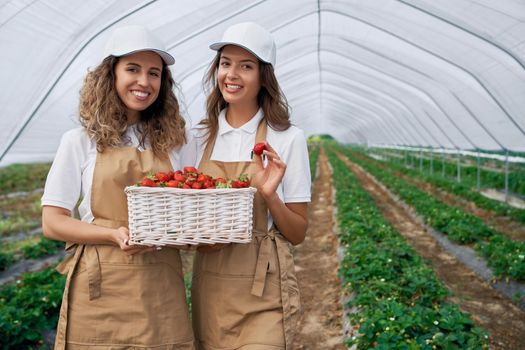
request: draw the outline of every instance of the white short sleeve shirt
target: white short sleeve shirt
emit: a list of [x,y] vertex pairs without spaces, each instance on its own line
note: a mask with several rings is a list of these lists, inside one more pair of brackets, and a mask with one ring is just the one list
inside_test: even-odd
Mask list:
[[[280,199],[285,203],[311,202],[311,183],[309,161],[306,140],[303,131],[294,125],[284,131],[277,131],[268,126],[266,140],[276,151],[279,156],[287,165],[285,174],[281,183],[276,190]],[[226,120],[226,109],[219,114],[219,126],[218,133],[214,148],[210,159],[227,162],[240,161],[251,161],[251,151],[254,145],[257,128],[263,116],[262,108],[248,122],[239,128],[233,128]],[[200,162],[205,148],[204,131],[201,127],[192,128],[197,149],[197,166]],[[268,229],[272,226],[273,221],[269,213]]]
[[[48,205],[60,207],[73,211],[80,199],[78,210],[82,221],[92,222],[94,218],[91,209],[91,190],[97,152],[95,142],[90,139],[84,128],[76,128],[65,133],[62,138],[46,181],[44,192],[41,201],[42,206]],[[191,133],[187,130],[187,143],[178,149],[172,151],[169,155],[173,170],[181,169],[186,165],[192,165],[196,162],[197,150],[197,145]],[[125,146],[131,146],[143,150],[139,145],[139,141],[136,135],[136,126],[130,126],[127,131],[126,136],[130,141]]]

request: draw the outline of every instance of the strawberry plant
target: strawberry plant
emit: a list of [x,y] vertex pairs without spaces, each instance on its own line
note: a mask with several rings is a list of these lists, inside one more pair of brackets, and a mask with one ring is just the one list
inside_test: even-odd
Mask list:
[[[370,158],[357,156],[353,150],[340,148],[341,151],[355,162],[359,164],[408,204],[420,215],[428,225],[445,234],[452,240],[462,244],[475,243],[475,249],[486,259],[487,263],[497,277],[510,277],[520,280],[525,280],[525,269],[520,267],[515,257],[521,255],[524,250],[524,243],[514,241],[500,234],[485,224],[480,218],[465,212],[460,208],[444,204],[433,196],[396,176],[392,170],[377,166],[377,161]],[[495,241],[500,242],[497,248]]]
[[32,237],[25,240],[7,243],[0,247],[0,271],[7,269],[11,265],[23,259],[36,259],[45,256],[55,254],[64,247],[64,243],[59,241],[50,240],[44,237]]
[[23,278],[0,288],[0,338],[4,349],[26,349],[43,345],[42,332],[56,327],[65,281],[64,277],[56,272],[53,268],[49,267],[43,271],[23,274]]
[[8,253],[1,251],[0,252],[0,271],[2,271],[14,263],[15,259],[13,255],[13,254]]
[[[478,206],[485,209],[490,210],[500,215],[509,216],[522,223],[525,223],[525,209],[514,208],[505,203],[485,197],[477,191],[474,184],[459,183],[454,179],[441,177],[438,169],[433,175],[405,166],[402,161],[394,158],[386,161],[387,165],[394,170],[398,171],[413,178],[422,180],[431,184],[436,187],[449,192],[473,202]],[[365,153],[357,149],[352,150],[356,154],[360,154],[365,158]]]
[[315,143],[311,142],[308,145],[309,159],[311,176],[312,182],[315,177],[316,173],[316,169],[318,157],[319,155],[320,147],[319,143]]
[[333,151],[329,150],[328,155],[334,172],[333,179],[336,190],[337,219],[340,230],[341,245],[345,247],[345,253],[339,273],[346,287],[354,296],[349,305],[354,312],[349,315],[358,335],[348,340],[347,345],[362,349],[487,349],[487,334],[475,326],[468,315],[460,311],[458,307],[446,302],[448,291],[435,276],[432,271],[404,240],[398,232],[386,222],[368,193],[360,187],[356,179],[343,162],[336,157]]
[[50,167],[50,163],[45,163],[41,164],[14,164],[0,169],[0,194],[5,194],[13,192],[25,191],[29,191],[41,188],[43,188]]

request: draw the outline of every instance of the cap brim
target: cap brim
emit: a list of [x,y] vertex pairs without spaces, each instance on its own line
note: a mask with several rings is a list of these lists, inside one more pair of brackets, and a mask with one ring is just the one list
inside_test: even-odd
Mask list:
[[217,42],[210,45],[209,48],[213,50],[218,51],[224,47],[225,46],[230,45],[234,45],[242,48],[253,54],[255,56],[261,61],[270,64],[272,64],[272,62],[262,58],[250,49],[243,45],[233,42]]
[[[150,51],[156,52],[163,60],[166,64],[167,65],[173,65],[175,62],[175,60],[173,56],[172,56],[168,53],[164,51],[156,49],[151,49]],[[148,50],[144,50],[142,51],[146,51]]]
[[156,53],[159,55],[166,65],[173,65],[175,62],[175,58],[165,51],[164,51],[157,49],[151,49],[147,48],[145,49],[136,50],[120,54],[113,54],[113,56],[120,57],[130,55],[138,52],[151,51]]

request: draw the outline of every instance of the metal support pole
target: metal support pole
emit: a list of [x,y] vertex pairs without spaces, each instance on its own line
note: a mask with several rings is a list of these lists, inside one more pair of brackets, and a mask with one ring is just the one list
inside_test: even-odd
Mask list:
[[457,182],[460,183],[461,181],[461,154],[459,149],[458,149],[457,166]]
[[505,202],[508,203],[509,197],[509,162],[508,157],[509,159],[509,154],[508,150],[506,150],[505,161]]
[[422,149],[420,149],[419,152],[419,169],[421,173],[423,169],[423,162]]
[[430,153],[430,175],[433,175],[434,170],[433,167],[433,155],[434,151],[433,148],[431,148]]
[[442,177],[445,177],[445,153],[443,147],[442,150],[442,166],[441,173]]
[[477,154],[477,182],[476,187],[477,191],[480,191],[480,153],[478,149]]

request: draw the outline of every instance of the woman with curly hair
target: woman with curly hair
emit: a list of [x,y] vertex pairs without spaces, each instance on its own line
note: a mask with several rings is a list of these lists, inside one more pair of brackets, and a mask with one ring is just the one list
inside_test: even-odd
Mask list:
[[[106,45],[105,58],[93,71],[88,72],[80,96],[80,120],[82,127],[65,132],[48,176],[42,201],[43,209],[43,232],[46,237],[67,242],[65,247],[73,253],[57,268],[67,276],[54,349],[122,349],[126,348],[171,349],[194,349],[193,335],[186,302],[181,260],[178,249],[172,248],[156,249],[152,247],[128,245],[129,238],[127,204],[124,188],[137,182],[148,173],[167,172],[195,162],[195,148],[188,145],[184,119],[180,115],[178,102],[172,90],[174,83],[168,66],[174,63],[173,57],[165,51],[162,44],[144,27],[130,26],[116,29]],[[80,198],[79,220],[71,216]]]

